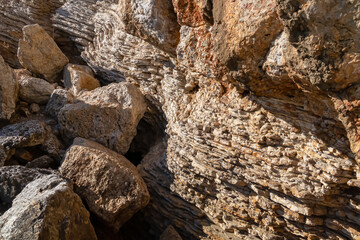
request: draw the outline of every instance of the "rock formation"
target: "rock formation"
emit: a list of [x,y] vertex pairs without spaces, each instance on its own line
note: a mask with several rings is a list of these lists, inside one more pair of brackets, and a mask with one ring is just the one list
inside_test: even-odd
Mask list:
[[[148,1],[126,0],[66,0],[51,3],[43,15],[44,19],[52,19],[51,24],[32,16],[28,24],[37,22],[46,29],[51,28],[59,35],[57,44],[77,47],[71,55],[68,51],[68,59],[78,59],[77,50],[83,60],[94,72],[102,86],[89,90],[54,90],[45,110],[57,123],[54,128],[69,146],[74,137],[83,137],[97,142],[125,156],[142,156],[138,169],[148,188],[151,198],[148,206],[133,218],[145,223],[135,231],[143,239],[158,238],[170,224],[185,239],[356,239],[360,237],[360,199],[359,136],[360,2],[352,0],[337,1],[291,0],[171,0]],[[0,26],[22,16],[25,9],[34,14],[38,14],[32,4],[25,1],[0,1]],[[5,39],[9,50],[0,52],[11,66],[15,66],[14,48],[22,34],[11,36],[11,30],[0,34],[0,40]],[[150,236],[141,228],[146,222],[151,227]],[[13,29],[22,29],[22,23],[17,25]],[[138,90],[145,96],[147,107]]]

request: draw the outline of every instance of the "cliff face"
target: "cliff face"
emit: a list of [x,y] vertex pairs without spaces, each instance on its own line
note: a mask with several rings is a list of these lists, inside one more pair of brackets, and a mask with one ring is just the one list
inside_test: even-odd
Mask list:
[[[171,223],[185,239],[249,239],[257,237],[263,239],[355,239],[360,237],[360,173],[358,167],[360,146],[358,128],[360,89],[360,2],[352,0],[337,1],[293,0],[158,0],[130,0],[110,1],[68,0],[61,6],[60,1],[38,18],[33,16],[28,20],[48,27],[44,18],[50,19],[59,44],[64,46],[71,40],[84,61],[94,70],[103,83],[127,81],[139,87],[150,105],[141,126],[145,129],[131,148],[146,146],[139,168],[151,195],[150,204],[142,213],[155,232],[161,232]],[[0,1],[0,25],[3,29],[0,40],[11,47],[0,51],[11,57],[3,57],[11,64],[15,65],[11,58],[17,37],[11,37],[14,29],[21,29],[20,25],[6,24],[20,18],[26,13],[37,13],[28,0],[16,1]],[[28,5],[15,12],[16,6]]]

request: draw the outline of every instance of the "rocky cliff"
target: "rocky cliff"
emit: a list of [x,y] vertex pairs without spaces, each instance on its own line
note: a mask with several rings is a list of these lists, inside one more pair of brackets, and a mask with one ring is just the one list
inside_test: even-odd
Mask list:
[[[356,0],[172,0],[101,0],[5,1],[0,1],[0,53],[13,68],[19,67],[16,54],[22,26],[37,22],[53,37],[72,63],[86,63],[94,71],[102,86],[111,89],[114,83],[127,82],[141,90],[147,103],[147,109],[143,118],[129,121],[126,125],[137,126],[137,134],[131,144],[120,150],[114,137],[108,140],[100,135],[108,130],[90,131],[83,136],[78,132],[111,126],[111,131],[125,128],[120,122],[114,125],[106,120],[107,116],[114,120],[113,110],[120,111],[117,105],[102,106],[101,99],[109,99],[113,92],[102,88],[80,94],[76,101],[61,108],[57,125],[66,144],[75,137],[90,138],[126,156],[135,163],[150,192],[150,203],[131,220],[139,225],[131,230],[143,239],[157,237],[171,224],[185,239],[360,239],[360,170],[358,166],[360,154],[359,128],[360,106],[360,2]],[[86,117],[95,105],[102,109],[96,121],[81,130],[81,124],[74,124],[77,110],[84,109],[79,116],[86,122]]]

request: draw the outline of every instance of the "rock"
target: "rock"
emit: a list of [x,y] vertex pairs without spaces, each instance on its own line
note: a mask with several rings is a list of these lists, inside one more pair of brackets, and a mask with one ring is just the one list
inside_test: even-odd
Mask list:
[[46,107],[45,112],[50,116],[54,118],[57,118],[58,114],[62,107],[64,107],[66,103],[68,103],[72,102],[73,96],[69,91],[62,89],[55,89],[51,95],[50,99],[47,104]]
[[0,163],[4,161],[9,159],[15,153],[15,149],[38,146],[44,151],[56,159],[60,160],[61,150],[63,146],[52,132],[51,128],[44,123],[38,120],[32,120],[30,121],[22,122],[15,124],[9,125],[5,127],[0,130],[0,156],[3,159],[0,158]]
[[172,225],[169,225],[164,231],[161,235],[160,238],[160,240],[182,240],[182,239],[178,233],[177,232]]
[[18,97],[18,92],[19,88],[12,69],[5,63],[1,55],[0,58],[0,84],[1,90],[0,92],[1,98],[0,119],[7,120],[9,120],[14,112],[15,112],[16,104]]
[[31,103],[44,104],[48,102],[52,93],[55,89],[53,85],[42,79],[38,78],[24,78],[19,82],[20,86],[20,91],[19,91],[21,99],[29,103]]
[[54,159],[46,155],[45,155],[28,162],[25,166],[25,167],[30,168],[54,168],[56,167],[56,163]]
[[28,147],[37,145],[42,144],[45,140],[47,132],[46,133],[45,124],[40,121],[36,120],[27,121],[15,124],[9,125],[5,127],[0,130],[0,145],[6,148],[17,148]]
[[21,67],[18,61],[16,54],[18,47],[18,42],[22,35],[22,29],[24,25],[37,23],[45,29],[49,33],[53,32],[51,17],[57,8],[64,4],[64,0],[35,0],[30,3],[29,1],[25,0],[14,1],[0,0],[0,28],[2,33],[0,37],[0,53],[11,66],[17,68]]
[[23,27],[23,39],[19,39],[19,46],[17,54],[19,60],[21,65],[32,73],[37,74],[43,77],[50,82],[54,82],[59,74],[63,69],[65,65],[69,62],[68,58],[64,55],[54,41],[46,32],[41,26],[37,24],[29,25]]
[[38,170],[27,169],[22,167],[9,167],[0,169],[7,174],[0,176],[6,181],[1,181],[0,190],[13,189],[14,185],[17,187],[16,191],[4,191],[6,200],[11,200],[11,207],[6,210],[0,217],[0,239],[30,239],[97,239],[89,218],[89,214],[78,196],[72,190],[71,183],[52,172],[42,172]]
[[35,103],[33,103],[30,105],[30,109],[31,113],[35,114],[40,112],[40,110],[41,110],[39,105]]
[[64,71],[64,84],[66,89],[72,89],[74,94],[78,94],[81,90],[93,90],[96,88],[100,87],[100,83],[96,78],[95,80],[94,75],[90,67],[79,65],[71,64],[67,64]]
[[67,151],[64,159],[59,170],[62,175],[72,180],[75,185],[74,189],[77,194],[84,199],[89,207],[90,211],[94,213],[109,225],[117,230],[138,211],[146,206],[149,201],[150,197],[145,184],[134,165],[124,157],[97,143],[81,138],[76,138],[73,144]]
[[144,3],[140,0],[124,0],[119,2],[119,11],[121,14],[121,18],[124,23],[126,23],[124,27],[126,32],[139,37],[158,46],[160,48],[174,54],[179,40],[179,31],[180,27],[176,21],[176,16],[174,13],[171,2],[166,0],[151,1]]
[[59,113],[58,118],[63,138],[70,140],[76,137],[81,137],[94,140],[115,151],[121,154],[125,154],[129,148],[132,140],[136,134],[136,128],[146,109],[146,104],[144,98],[139,90],[133,84],[122,82],[124,83],[116,83],[90,91],[82,92],[72,104],[68,104],[63,107]]

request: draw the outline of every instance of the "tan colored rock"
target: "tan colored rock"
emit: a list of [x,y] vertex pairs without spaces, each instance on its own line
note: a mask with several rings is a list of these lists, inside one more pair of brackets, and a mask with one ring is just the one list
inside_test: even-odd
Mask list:
[[81,137],[94,140],[115,151],[125,154],[129,148],[132,140],[136,134],[136,128],[146,109],[146,104],[144,98],[139,90],[132,84],[123,82],[109,85],[104,87],[98,88],[92,91],[88,91],[82,92],[72,104],[66,104],[61,110],[58,116],[58,119],[61,129],[62,136],[66,139],[70,140],[76,137]]
[[136,167],[124,157],[99,144],[92,141],[80,138],[76,138],[72,146],[68,149],[59,171],[64,176],[71,179],[75,185],[75,192],[79,194],[86,202],[90,210],[115,229],[118,229],[138,211],[148,204],[150,197],[147,188]]
[[89,90],[87,91],[93,90],[96,88],[100,87],[100,83],[96,78],[95,80],[94,75],[90,67],[85,66],[72,64],[67,64],[64,70],[64,84],[66,89],[72,89],[74,94],[78,94],[81,90]]
[[19,82],[20,88],[19,93],[19,97],[23,100],[29,103],[46,104],[49,100],[52,93],[55,89],[53,85],[44,80],[43,79],[30,77],[31,78],[22,78]]
[[29,25],[23,27],[23,39],[19,40],[19,46],[17,54],[21,65],[33,73],[42,76],[50,82],[54,82],[58,75],[69,61],[68,59],[62,52],[51,37],[46,33],[44,29],[37,24]]
[[[2,191],[2,203],[10,201],[10,206],[0,217],[0,239],[14,240],[19,239],[29,240],[36,239],[68,239],[66,240],[79,239],[85,240],[92,239],[97,239],[94,229],[90,221],[88,212],[79,197],[73,192],[71,183],[58,175],[50,171],[29,169],[22,167],[5,167],[2,172],[2,180],[0,188]],[[11,191],[6,190],[11,189]]]
[[1,89],[0,91],[1,99],[0,118],[3,119],[10,119],[12,115],[15,111],[16,104],[18,97],[18,92],[19,88],[12,69],[5,63],[1,55],[0,58],[0,85]]

